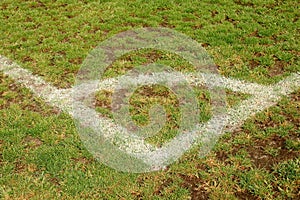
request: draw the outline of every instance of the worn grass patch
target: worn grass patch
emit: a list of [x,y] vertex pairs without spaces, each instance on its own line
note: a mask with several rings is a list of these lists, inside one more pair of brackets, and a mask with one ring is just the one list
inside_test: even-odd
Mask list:
[[[17,84],[7,77],[0,73],[0,199],[7,199],[250,199],[295,199],[299,197],[300,164],[299,157],[300,91],[298,90],[289,97],[285,97],[276,105],[247,120],[240,128],[231,133],[226,133],[219,141],[211,153],[204,158],[198,158],[198,148],[193,149],[176,162],[163,171],[140,174],[134,174],[118,172],[95,161],[80,141],[71,117],[47,105],[40,99],[32,95],[29,90]],[[160,0],[148,1],[139,0],[129,1],[122,0],[102,1],[85,0],[68,2],[47,0],[30,1],[16,0],[3,0],[0,4],[0,54],[8,57],[59,88],[67,88],[72,86],[81,64],[90,51],[102,41],[117,33],[137,27],[169,27],[186,34],[200,43],[213,58],[221,75],[262,84],[273,84],[294,72],[300,72],[299,15],[299,3],[291,0],[283,1],[249,1],[245,0],[207,1],[164,1]],[[136,91],[131,99],[131,112],[133,120],[140,125],[147,124],[149,115],[148,110],[153,103],[162,103],[168,112],[166,125],[156,137],[149,138],[149,141],[158,146],[175,136],[179,116],[176,99],[168,89],[157,86],[143,87]],[[135,66],[154,62],[166,65],[183,72],[192,71],[193,67],[178,56],[157,50],[146,49],[134,52],[119,59],[105,71],[104,77],[115,77],[126,73]],[[207,121],[210,117],[210,96],[205,88],[193,88],[201,109],[199,120]],[[100,91],[96,96],[95,107],[103,116],[111,118],[111,91]],[[226,90],[228,108],[240,103],[249,96]]]

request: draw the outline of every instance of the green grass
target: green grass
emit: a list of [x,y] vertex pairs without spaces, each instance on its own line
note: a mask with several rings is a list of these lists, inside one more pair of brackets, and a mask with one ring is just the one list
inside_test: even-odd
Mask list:
[[[297,199],[299,195],[300,144],[299,133],[300,116],[299,101],[300,91],[298,90],[289,97],[285,97],[276,105],[247,120],[239,129],[224,135],[206,158],[198,158],[198,149],[193,149],[165,170],[151,173],[135,174],[118,172],[94,160],[81,142],[71,117],[47,105],[40,99],[32,95],[29,90],[15,83],[9,78],[0,73],[0,199],[7,199],[209,199],[241,199],[245,197],[249,199]],[[123,0],[101,1],[62,1],[47,0],[33,1],[2,0],[0,4],[0,54],[8,57],[58,87],[63,88],[71,87],[82,62],[91,50],[100,42],[120,32],[140,27],[168,27],[183,33],[201,43],[213,58],[221,75],[263,84],[273,84],[292,73],[300,71],[299,16],[299,3],[291,0],[283,1],[250,1],[244,0],[228,1],[186,1],[182,0],[166,1],[159,0],[149,1],[137,0],[127,1]],[[141,124],[147,124],[149,107],[155,102],[162,103],[168,112],[167,124],[158,136],[148,139],[158,146],[175,135],[179,115],[174,97],[162,98],[162,93],[172,94],[167,88],[153,87],[139,89],[131,99],[133,120]],[[175,55],[154,50],[144,50],[127,55],[117,60],[105,73],[105,77],[115,77],[138,65],[155,62],[166,65],[183,72],[194,70],[187,62]],[[195,88],[195,93],[202,109],[199,120],[207,121],[210,116],[210,95],[202,88]],[[110,109],[110,99],[111,93],[103,91],[97,95],[97,110],[105,116],[112,117]],[[228,107],[232,107],[248,97],[244,94],[238,94],[226,89]]]

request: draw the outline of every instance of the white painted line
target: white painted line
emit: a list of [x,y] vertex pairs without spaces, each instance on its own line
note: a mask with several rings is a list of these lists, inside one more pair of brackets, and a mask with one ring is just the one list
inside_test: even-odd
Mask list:
[[[180,152],[184,152],[190,148],[193,144],[213,142],[218,140],[212,140],[210,137],[218,136],[224,133],[224,131],[231,131],[239,127],[246,119],[267,108],[277,103],[281,99],[282,95],[288,95],[296,89],[300,87],[300,74],[294,74],[276,84],[268,90],[265,90],[266,86],[259,86],[255,85],[254,89],[261,88],[265,88],[254,96],[244,101],[236,107],[229,109],[225,115],[219,115],[215,116],[205,124],[202,124],[196,127],[193,132],[182,134],[177,136],[169,143],[162,148],[156,151],[160,153],[153,153],[150,155],[144,155],[143,159],[148,161],[148,163],[154,163],[160,165],[165,161],[158,155],[167,155],[171,157],[176,158],[181,156]],[[239,88],[243,86],[234,85],[241,83],[238,81],[230,81],[230,80],[226,82],[231,84],[229,88]],[[205,155],[207,152],[202,151],[201,154]],[[175,149],[178,151],[169,151]],[[222,130],[225,125],[226,129]],[[247,84],[244,81],[243,85]]]
[[[140,84],[159,81],[160,80],[167,80],[168,82],[176,84],[176,80],[177,82],[183,74],[188,83],[193,86],[204,86],[207,84],[213,83],[215,87],[224,87],[229,89],[235,92],[245,93],[254,95],[261,94],[262,91],[268,91],[272,88],[270,86],[266,86],[255,83],[248,83],[244,81],[227,78],[221,76],[216,74],[207,74],[200,73],[196,74],[194,73],[180,74],[172,72],[168,73],[164,72],[160,72],[158,73],[154,73],[150,76],[140,75],[133,80],[136,84]],[[114,91],[119,79],[127,77],[123,75],[116,78],[110,78],[106,79],[99,83],[98,90],[103,90]]]
[[40,77],[32,74],[30,71],[20,67],[19,65],[11,61],[7,58],[3,56],[0,55],[0,71],[1,71],[6,75],[13,79],[17,82],[23,85],[27,88],[31,90],[35,95],[42,98],[48,103],[53,106],[57,107],[63,110],[67,107],[71,105],[71,96],[70,96],[72,89],[58,89],[50,84],[46,82]]
[[246,119],[267,108],[276,104],[280,100],[282,96],[286,96],[290,94],[298,88],[300,87],[300,74],[295,73],[274,85],[269,87],[270,89],[266,90],[266,89],[258,91],[257,90],[257,94],[248,99],[247,99],[242,102],[236,107],[233,108],[228,111],[228,121],[226,125],[228,127],[228,131],[232,130],[236,128],[242,124]]
[[[250,98],[245,100],[240,104],[230,109],[222,115],[213,116],[208,123],[197,125],[194,130],[188,133],[178,135],[170,142],[165,144],[160,148],[156,148],[146,142],[142,139],[132,135],[109,119],[101,118],[95,110],[86,107],[81,101],[73,102],[71,93],[76,92],[77,88],[63,89],[58,89],[45,81],[41,78],[22,68],[5,57],[0,55],[0,69],[3,73],[31,90],[36,95],[42,98],[51,105],[59,108],[69,113],[72,117],[77,116],[72,109],[74,105],[80,107],[79,111],[84,113],[79,116],[85,116],[83,120],[87,126],[97,130],[100,128],[102,133],[106,133],[104,137],[117,143],[121,150],[140,158],[150,165],[163,167],[170,157],[174,159],[180,157],[182,153],[191,148],[192,145],[202,142],[211,141],[209,137],[224,133],[223,126],[227,127],[226,132],[234,129],[241,125],[247,118],[277,103],[283,95],[288,95],[300,87],[300,73],[295,73],[274,85],[266,86],[233,79],[211,74],[186,74],[185,77],[190,85],[201,85],[209,83],[216,87],[222,87],[230,89],[234,91],[254,95]],[[92,87],[88,88],[113,90],[118,82],[118,79],[112,78],[99,83],[91,83]],[[139,76],[134,81],[142,83],[147,79],[152,79],[156,81],[167,74],[157,73],[150,76]],[[167,77],[176,82],[176,73],[168,73]]]
[[[106,133],[105,137],[112,140],[123,143],[122,140],[126,142],[126,146],[121,146],[122,150],[130,152],[138,152],[142,150],[148,151],[155,148],[150,145],[143,145],[145,141],[137,137],[130,137],[128,133],[121,127],[117,125],[110,119],[105,118],[101,118],[98,113],[94,110],[86,107],[83,103],[78,101],[74,102],[72,99],[72,94],[78,90],[73,91],[73,88],[67,89],[58,89],[50,84],[45,82],[41,77],[32,74],[30,71],[20,67],[18,64],[12,62],[5,57],[0,55],[0,69],[3,73],[29,89],[37,96],[43,99],[52,106],[56,107],[68,113],[73,117],[76,116],[72,108],[74,106],[80,107],[83,114],[79,116],[83,117],[83,119],[77,119],[86,122],[86,126],[93,128],[98,131],[99,127],[103,128],[102,133]],[[103,124],[107,125],[104,127],[101,125]]]

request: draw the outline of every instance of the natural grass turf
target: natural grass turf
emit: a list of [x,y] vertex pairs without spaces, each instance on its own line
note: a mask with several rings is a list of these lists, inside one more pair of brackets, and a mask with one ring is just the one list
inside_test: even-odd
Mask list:
[[[154,199],[231,199],[247,197],[249,199],[283,199],[299,197],[300,164],[299,157],[299,127],[300,121],[299,90],[289,97],[285,97],[276,105],[247,120],[239,130],[225,134],[206,158],[198,158],[197,149],[194,149],[164,171],[142,174],[133,174],[117,172],[95,161],[82,144],[79,138],[72,120],[68,115],[46,105],[27,90],[0,74],[0,198],[9,199]],[[300,71],[299,54],[299,4],[294,1],[158,1],[126,1],[120,0],[104,1],[17,1],[2,0],[0,4],[0,53],[19,63],[58,87],[70,87],[84,58],[98,43],[119,32],[137,27],[161,26],[175,29],[202,43],[214,60],[221,75],[264,84],[274,83],[293,72]],[[170,66],[177,70],[188,68],[187,63],[173,55],[168,55],[163,52],[141,51],[120,59],[107,70],[106,77],[112,77],[124,73],[133,66],[151,62],[159,62]],[[109,117],[109,94],[103,94],[99,100],[99,111]],[[235,105],[247,96],[226,91],[228,106]],[[137,114],[137,120],[147,119],[147,103]],[[135,105],[145,98],[145,93],[136,93]],[[209,101],[209,97],[199,91],[198,96],[203,103]],[[170,120],[170,126],[166,127],[165,133],[175,128],[176,120]],[[163,142],[158,139],[152,142]]]

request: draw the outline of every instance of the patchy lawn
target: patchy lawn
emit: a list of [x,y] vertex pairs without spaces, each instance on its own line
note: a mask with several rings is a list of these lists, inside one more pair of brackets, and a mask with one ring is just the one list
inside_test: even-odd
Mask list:
[[[197,149],[193,149],[163,171],[139,174],[134,174],[118,172],[96,161],[81,142],[71,117],[55,108],[48,106],[40,99],[32,95],[29,90],[14,82],[0,72],[0,198],[7,199],[298,199],[300,195],[300,127],[300,89],[296,90],[291,96],[285,97],[276,105],[248,119],[239,129],[226,133],[218,142],[211,153],[202,159],[198,157]],[[299,11],[300,4],[293,0],[281,1],[270,0],[264,1],[235,0],[213,1],[156,0],[152,1],[132,0],[93,1],[89,0],[76,1],[32,0],[2,0],[0,4],[0,54],[8,57],[59,88],[70,88],[74,83],[76,74],[86,56],[100,42],[117,33],[139,27],[166,27],[174,29],[187,35],[199,42],[213,58],[221,75],[262,84],[274,84],[292,73],[300,72]],[[146,124],[148,120],[147,111],[152,103],[161,103],[166,106],[168,113],[167,124],[158,136],[148,139],[154,144],[159,145],[176,134],[178,115],[176,98],[168,89],[156,86],[140,88],[131,99],[132,113],[133,119],[139,124]],[[187,71],[191,68],[188,63],[177,56],[163,52],[150,50],[134,52],[119,59],[106,71],[106,77],[114,77],[127,71],[137,65],[156,62],[167,65],[177,70]],[[111,92],[102,91],[97,94],[97,111],[108,117],[112,117],[110,102]],[[204,121],[209,120],[209,94],[202,88],[194,88],[202,109],[199,118]],[[228,107],[236,105],[249,96],[226,90]]]

